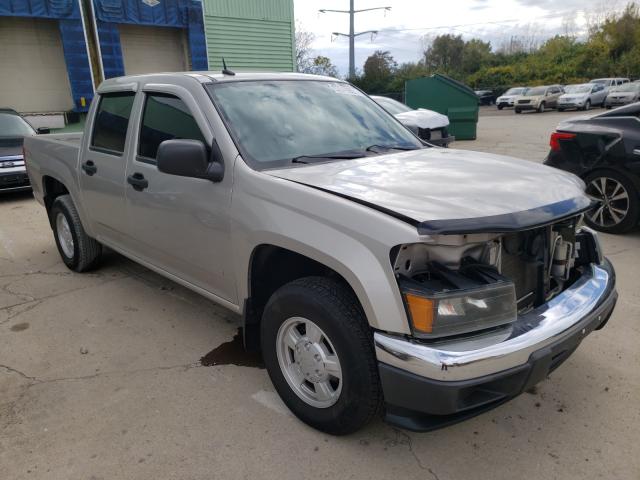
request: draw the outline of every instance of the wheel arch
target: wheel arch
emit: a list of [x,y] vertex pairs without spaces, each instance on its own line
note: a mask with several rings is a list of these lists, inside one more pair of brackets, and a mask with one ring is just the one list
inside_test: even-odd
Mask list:
[[362,299],[362,285],[353,286],[351,282],[358,281],[353,278],[349,281],[350,276],[345,266],[329,265],[324,261],[282,246],[271,243],[261,243],[254,248],[250,255],[247,279],[248,297],[244,300],[243,315],[243,330],[245,347],[249,350],[258,350],[260,343],[260,324],[264,307],[271,296],[277,289],[286,284],[297,279],[309,276],[320,276],[334,279],[350,290],[358,301],[360,306],[368,317],[365,306],[367,302]]
[[51,226],[53,227],[53,221],[50,214],[55,199],[61,195],[70,194],[69,190],[63,182],[53,176],[45,175],[42,178],[43,198],[44,204],[49,220]]

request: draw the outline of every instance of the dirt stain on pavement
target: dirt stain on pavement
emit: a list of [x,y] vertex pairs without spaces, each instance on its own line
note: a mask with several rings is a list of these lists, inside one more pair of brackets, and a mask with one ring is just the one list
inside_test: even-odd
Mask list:
[[13,332],[18,332],[23,331],[29,328],[30,326],[30,324],[26,322],[22,322],[24,323],[19,323],[14,325],[10,327],[10,330]]
[[227,342],[223,343],[201,358],[200,361],[203,366],[232,365],[251,367],[264,369],[265,367],[263,363],[261,354],[258,352],[249,352],[244,349],[243,340],[242,328],[240,327],[233,339]]

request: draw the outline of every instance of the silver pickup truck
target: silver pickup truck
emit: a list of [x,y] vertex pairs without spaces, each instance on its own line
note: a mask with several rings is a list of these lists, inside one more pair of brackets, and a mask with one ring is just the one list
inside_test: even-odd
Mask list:
[[515,397],[557,368],[590,332],[605,325],[617,299],[614,269],[601,253],[595,233],[581,226],[582,214],[592,206],[580,179],[554,168],[506,157],[435,147],[424,143],[360,90],[337,79],[296,74],[219,74],[194,72],[135,76],[106,80],[99,88],[88,114],[85,133],[26,138],[26,162],[35,197],[46,209],[61,257],[68,267],[78,273],[96,267],[104,245],[242,315],[246,348],[260,349],[273,385],[292,412],[311,426],[336,435],[355,431],[377,415],[406,429],[428,430],[470,417]]

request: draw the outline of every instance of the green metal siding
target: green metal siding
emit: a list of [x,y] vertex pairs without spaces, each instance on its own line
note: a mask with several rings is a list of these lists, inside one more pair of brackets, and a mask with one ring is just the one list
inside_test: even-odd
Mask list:
[[295,69],[294,26],[293,4],[292,0],[204,0],[205,32],[207,43],[210,70],[222,69],[222,57],[224,57],[229,68],[233,70],[255,70],[291,71]]

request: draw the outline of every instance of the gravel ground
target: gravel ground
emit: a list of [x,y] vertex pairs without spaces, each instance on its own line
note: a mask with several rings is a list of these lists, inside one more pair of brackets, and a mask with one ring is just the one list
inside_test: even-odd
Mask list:
[[[101,270],[83,276],[68,272],[60,260],[43,210],[28,194],[0,196],[0,479],[130,479],[299,478],[510,479],[514,478],[575,479],[640,479],[640,352],[640,291],[638,284],[640,234],[602,237],[605,251],[617,269],[620,301],[607,327],[589,336],[572,357],[537,388],[492,411],[455,426],[423,435],[402,431],[377,421],[353,436],[334,438],[310,429],[293,417],[279,400],[258,360],[241,352],[232,340],[240,319],[195,294],[115,254],[108,254]],[[456,142],[454,148],[476,149],[541,161],[546,153],[549,133],[560,120],[576,113],[515,114],[482,108],[477,142]],[[216,358],[246,365],[203,366],[199,359],[218,347]]]

